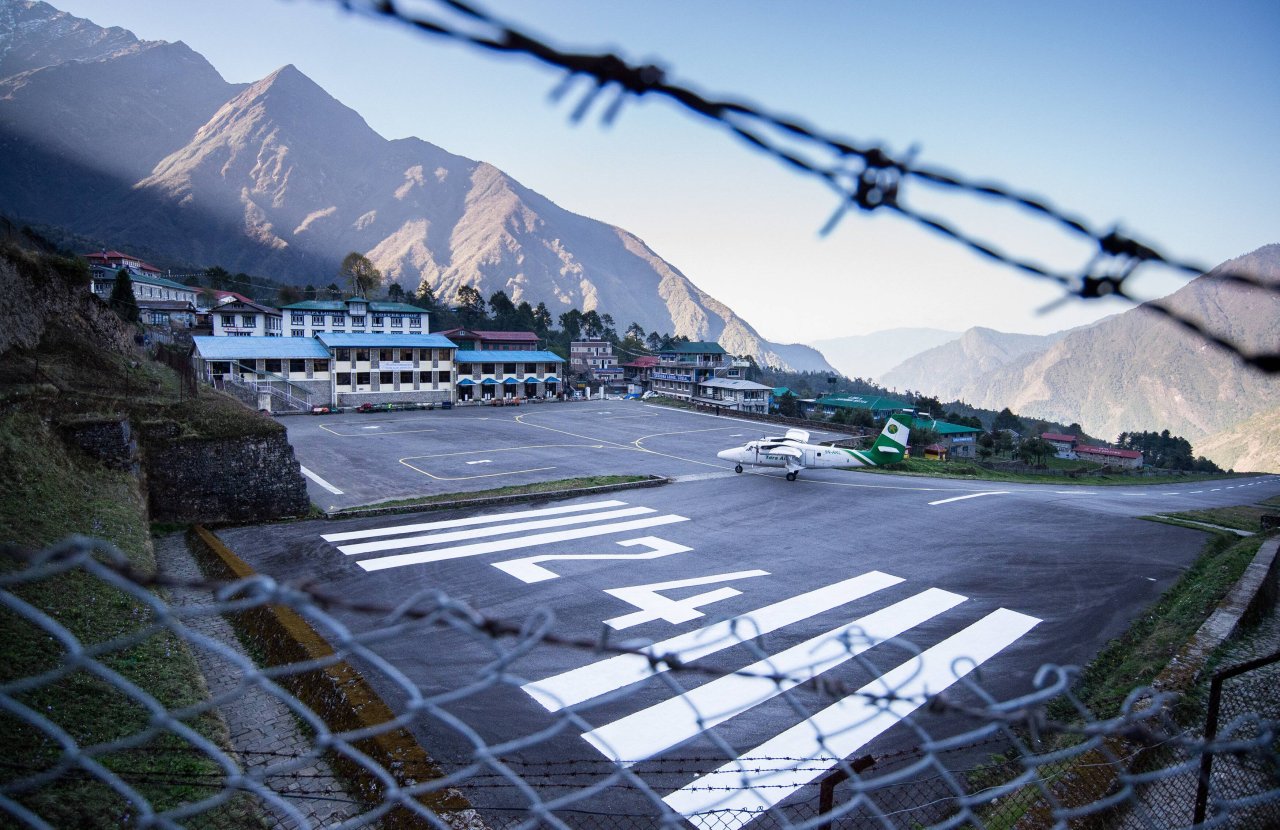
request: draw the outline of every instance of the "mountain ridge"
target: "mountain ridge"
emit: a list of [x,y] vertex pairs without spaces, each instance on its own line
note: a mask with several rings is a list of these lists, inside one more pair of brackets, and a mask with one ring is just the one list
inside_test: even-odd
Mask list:
[[[516,301],[545,302],[554,315],[573,307],[611,312],[622,327],[633,321],[650,330],[721,342],[727,350],[785,368],[834,371],[819,352],[803,345],[770,343],[725,304],[699,288],[637,236],[619,227],[573,213],[524,186],[491,164],[458,156],[417,137],[388,140],[293,65],[285,65],[252,84],[228,84],[206,60],[182,44],[140,41],[125,30],[106,30],[31,0],[13,4],[23,25],[0,19],[0,40],[19,47],[18,76],[0,76],[0,148],[16,153],[26,173],[0,162],[0,197],[22,219],[64,226],[73,232],[165,252],[176,259],[213,264],[297,284],[328,284],[347,251],[364,251],[391,280],[412,293],[424,282],[445,302],[466,284],[486,295],[502,289]],[[55,139],[55,124],[75,112],[80,121],[105,121],[110,109],[96,98],[109,92],[115,106],[129,98],[150,121],[164,120],[172,127],[149,136],[72,135]],[[53,65],[35,66],[30,40],[53,41],[59,32],[70,32],[72,44],[48,49]],[[95,197],[88,207],[77,203],[76,185],[90,180]],[[53,189],[39,187],[45,172],[60,180]]]

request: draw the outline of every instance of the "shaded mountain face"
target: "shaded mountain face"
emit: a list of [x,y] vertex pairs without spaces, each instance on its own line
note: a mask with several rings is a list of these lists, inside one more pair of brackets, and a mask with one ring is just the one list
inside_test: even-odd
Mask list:
[[999,332],[990,328],[974,327],[948,342],[922,352],[901,362],[885,373],[882,382],[890,387],[923,391],[944,400],[970,399],[965,395],[984,376],[1009,364],[1028,354],[1039,353],[1064,336],[1065,332],[1042,336]]
[[457,156],[418,138],[388,141],[294,67],[286,66],[250,86],[228,85],[208,63],[184,45],[139,41],[123,29],[103,29],[30,0],[7,0],[0,15],[0,45],[7,46],[0,83],[0,202],[21,219],[56,224],[121,248],[140,247],[180,259],[268,276],[297,285],[330,283],[347,251],[364,251],[387,277],[411,293],[425,282],[446,303],[466,284],[487,296],[502,289],[515,301],[545,302],[554,316],[570,308],[610,312],[620,327],[635,321],[646,329],[719,342],[731,353],[755,355],[761,362],[798,370],[833,371],[819,352],[810,348],[769,343],[728,307],[706,294],[637,237],[617,227],[569,212],[488,164]]
[[[1280,467],[1280,459],[1269,460],[1262,449],[1241,455],[1225,446],[1230,438],[1199,444],[1209,436],[1227,432],[1245,420],[1280,407],[1280,381],[1243,365],[1228,353],[1200,339],[1150,309],[1138,307],[1088,326],[1053,336],[1046,340],[1010,340],[985,330],[973,330],[956,342],[922,354],[885,376],[909,378],[913,388],[994,410],[1007,406],[1022,415],[1081,424],[1088,433],[1113,440],[1120,432],[1167,429],[1190,440],[1198,452],[1229,468],[1240,458]],[[1212,331],[1221,332],[1250,352],[1274,351],[1280,338],[1280,293],[1220,281],[1215,274],[1225,269],[1238,269],[1280,286],[1280,244],[1272,244],[1233,260],[1187,284],[1163,302]],[[966,369],[962,351],[969,347],[974,370]],[[1009,357],[1010,344],[1025,347],[1023,352]]]

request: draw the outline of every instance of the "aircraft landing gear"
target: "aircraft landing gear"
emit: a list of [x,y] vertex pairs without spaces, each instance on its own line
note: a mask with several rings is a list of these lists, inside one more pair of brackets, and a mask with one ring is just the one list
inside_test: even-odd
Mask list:
[[739,464],[734,467],[734,472],[740,474],[744,471],[742,465]]
[[793,471],[786,474],[786,479],[789,481],[794,481],[797,479],[798,471]]

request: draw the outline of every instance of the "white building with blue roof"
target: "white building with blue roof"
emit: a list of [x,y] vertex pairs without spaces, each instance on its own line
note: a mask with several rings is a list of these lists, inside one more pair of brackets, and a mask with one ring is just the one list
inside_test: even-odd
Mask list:
[[457,401],[479,401],[525,399],[554,397],[564,390],[563,368],[566,360],[552,352],[541,350],[460,350],[456,351],[457,373]]
[[426,334],[324,333],[311,337],[193,337],[198,373],[216,387],[256,394],[259,408],[307,409],[318,406],[341,407],[388,403],[435,403],[455,400],[454,367],[455,344],[440,335]]

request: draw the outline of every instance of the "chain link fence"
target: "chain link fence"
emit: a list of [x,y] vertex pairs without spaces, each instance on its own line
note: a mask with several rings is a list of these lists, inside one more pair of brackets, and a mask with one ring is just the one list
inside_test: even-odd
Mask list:
[[[1175,695],[1135,689],[1116,718],[1095,718],[1071,693],[1073,670],[1045,665],[1025,696],[997,700],[965,659],[952,660],[953,681],[942,694],[918,694],[916,674],[890,672],[855,690],[805,669],[716,671],[671,654],[562,636],[549,612],[516,622],[492,618],[439,591],[423,591],[391,608],[362,607],[308,585],[285,585],[217,563],[194,536],[190,550],[176,534],[158,542],[162,574],[140,573],[107,544],[78,537],[36,555],[4,558],[0,581],[5,659],[0,667],[0,813],[17,826],[576,828],[892,828],[1191,827],[1198,783],[1205,782],[1206,827],[1275,828],[1280,815],[1279,714],[1271,675],[1242,676],[1225,685],[1216,731],[1206,740],[1202,722],[1188,726],[1174,716]],[[510,712],[531,702],[520,666],[586,665],[605,657],[641,661],[647,677],[614,693],[520,718]],[[693,708],[700,736],[639,758],[615,758],[601,734],[605,713],[650,703],[656,689]],[[761,726],[691,693],[725,679],[771,686],[768,729],[800,730],[809,751],[771,755],[769,740],[753,749]],[[430,688],[414,684],[382,651],[384,644],[419,642],[419,659],[458,664],[455,682]],[[875,674],[858,631],[845,630],[836,643],[852,665]],[[745,635],[732,642],[766,667],[773,666],[760,638]],[[909,665],[922,653],[903,641],[880,641],[873,650],[902,649]],[[200,670],[184,676],[176,667],[186,660]],[[1067,701],[1075,716],[1053,717]]]

